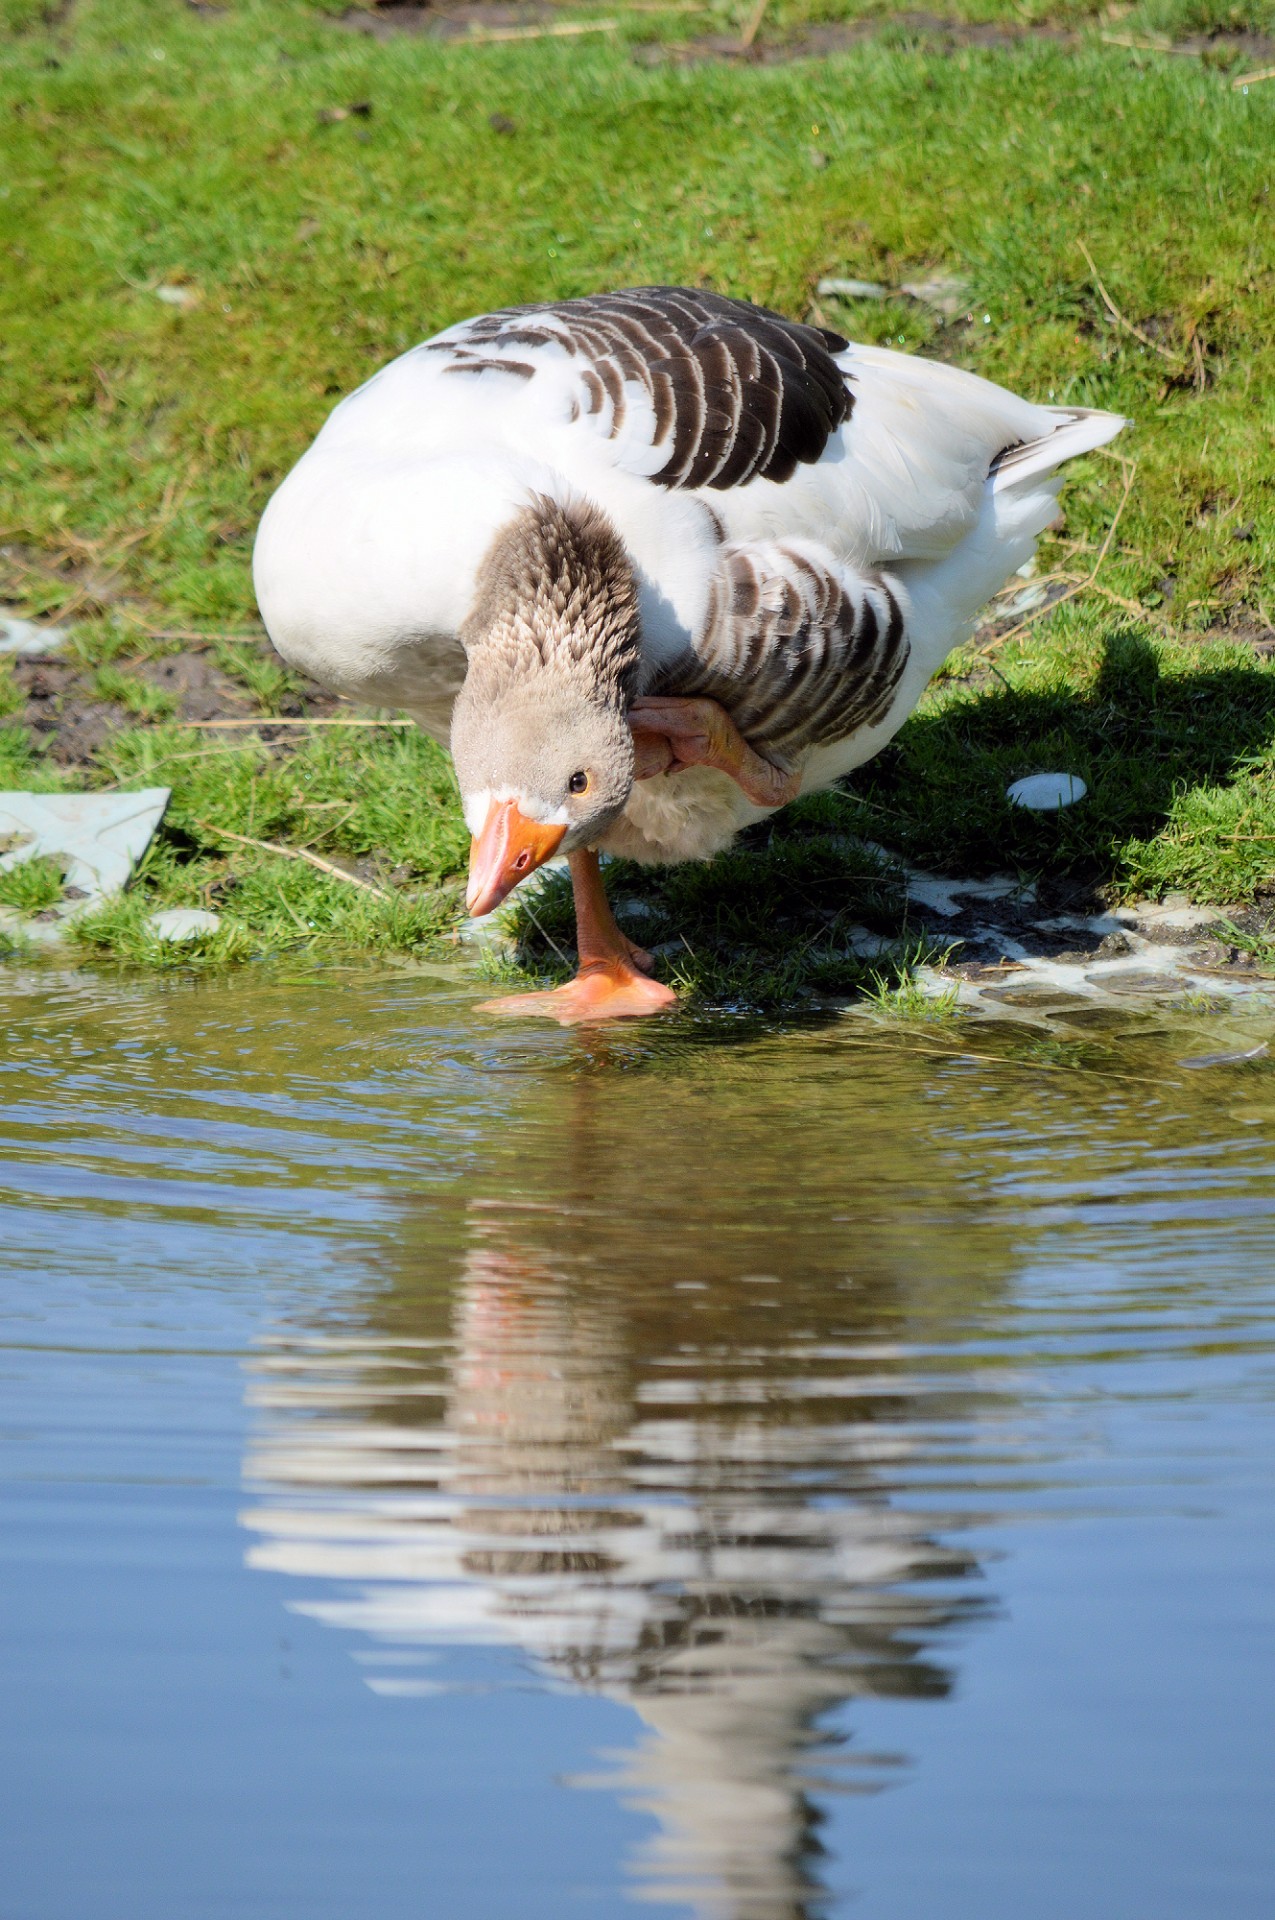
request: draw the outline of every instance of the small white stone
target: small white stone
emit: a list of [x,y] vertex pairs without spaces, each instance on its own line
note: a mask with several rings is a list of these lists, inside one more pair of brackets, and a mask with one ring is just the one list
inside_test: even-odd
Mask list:
[[872,960],[879,960],[889,954],[895,943],[886,937],[856,923],[848,929],[844,937],[851,952],[857,957]]
[[816,286],[819,296],[852,299],[883,300],[888,299],[890,290],[881,284],[850,278],[834,278],[821,279]]
[[612,911],[618,919],[645,921],[656,917],[656,910],[650,902],[637,897],[619,899],[612,903]]
[[189,908],[174,908],[158,911],[148,917],[147,928],[159,940],[167,942],[185,942],[216,931],[221,923],[220,916],[212,911]]
[[1268,1042],[1262,1042],[1246,1050],[1220,1052],[1186,1057],[1176,1063],[1185,1068],[1198,1070],[1219,1066],[1239,1064],[1265,1057],[1269,1050]]
[[907,891],[909,900],[945,918],[958,917],[963,910],[952,897],[959,883],[945,880],[939,877],[909,872],[907,879]]
[[929,874],[919,869],[908,869],[906,883],[910,900],[945,918],[952,918],[971,910],[968,901],[998,901],[1012,897],[1024,904],[1031,904],[1035,897],[1034,888],[1023,884],[1012,876],[994,876],[985,880],[969,880],[949,879]]
[[1088,790],[1085,782],[1075,775],[1064,773],[1041,773],[1019,779],[1007,789],[1007,798],[1013,804],[1033,810],[1057,810],[1075,803],[1084,798]]
[[1014,896],[1020,899],[1027,899],[1029,890],[1013,876],[991,876],[984,880],[958,881],[953,883],[955,892],[962,897],[967,896],[982,900],[998,901]]
[[1049,587],[1045,582],[1037,581],[1014,593],[1008,601],[998,603],[995,617],[998,619],[1006,617],[1018,617],[1043,604],[1049,597]]
[[965,309],[969,298],[969,283],[960,276],[950,273],[938,273],[925,280],[902,283],[898,291],[948,317],[953,317]]
[[1161,905],[1144,908],[1138,913],[1138,924],[1152,931],[1167,929],[1190,932],[1215,925],[1226,916],[1223,909],[1189,905],[1171,905],[1167,902]]
[[44,626],[14,615],[0,615],[0,653],[22,656],[29,655],[39,656],[55,652],[65,645],[68,638],[68,630],[54,626]]
[[162,303],[182,309],[189,309],[199,304],[201,296],[198,290],[187,286],[165,284],[155,287],[155,295]]

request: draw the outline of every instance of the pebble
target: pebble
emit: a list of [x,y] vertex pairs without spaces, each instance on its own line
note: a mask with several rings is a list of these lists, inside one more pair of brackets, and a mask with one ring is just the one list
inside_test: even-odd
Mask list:
[[1155,930],[1172,929],[1182,931],[1193,931],[1214,925],[1225,916],[1222,909],[1184,905],[1171,905],[1166,903],[1144,907],[1137,913],[1138,924]]
[[35,622],[14,615],[0,615],[0,653],[22,656],[41,656],[55,652],[64,646],[69,636],[67,629],[54,626],[42,626]]
[[901,283],[900,292],[950,318],[954,317],[965,309],[969,302],[970,290],[969,283],[962,277],[949,273],[938,273],[925,280]]
[[1138,994],[1154,993],[1168,995],[1180,990],[1180,984],[1167,973],[1139,972],[1114,969],[1106,974],[1090,973],[1085,976],[1087,983],[1117,994],[1133,993]]
[[1045,603],[1049,595],[1049,586],[1042,582],[1035,582],[1018,591],[1006,601],[997,603],[994,618],[1017,617]]
[[1075,803],[1084,798],[1088,790],[1085,782],[1077,776],[1066,773],[1040,773],[1017,780],[1007,790],[1007,798],[1012,804],[1038,811],[1057,810]]
[[1180,1060],[1178,1064],[1187,1069],[1204,1069],[1224,1065],[1238,1064],[1264,1057],[1268,1054],[1268,1043],[1263,1042],[1247,1050],[1222,1052],[1187,1057]]
[[[950,318],[963,311],[968,304],[969,292],[968,282],[956,275],[940,273],[924,280],[904,282],[895,288],[879,283],[854,278],[828,277],[818,281],[816,291],[820,297],[881,301],[902,295]],[[815,165],[826,164],[826,156],[811,156]]]
[[883,285],[858,279],[833,277],[820,280],[817,285],[817,293],[821,296],[854,299],[886,300],[890,295],[890,289]]
[[183,942],[193,940],[216,931],[222,922],[218,914],[207,910],[190,908],[172,908],[158,911],[149,916],[146,922],[147,929],[159,940],[167,942]]
[[984,985],[981,998],[1016,1007],[1038,1007],[1042,1010],[1062,1012],[1085,1008],[1088,1004],[1083,998],[1066,990],[1053,987],[1047,982],[1026,982],[1020,985],[1001,987]]

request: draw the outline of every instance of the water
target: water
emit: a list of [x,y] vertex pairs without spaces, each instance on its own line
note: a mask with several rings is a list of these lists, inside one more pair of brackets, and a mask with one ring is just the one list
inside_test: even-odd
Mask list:
[[974,1029],[879,1035],[852,1018],[765,1032],[723,1020],[584,1033],[484,1022],[456,983],[407,971],[142,983],[11,970],[2,976],[0,1437],[0,1913],[4,1920],[528,1920],[660,1910],[712,1920],[1265,1917],[1275,1875],[1275,1606],[1275,1068],[1180,1069],[1180,1055],[1262,1038],[1260,1026],[1104,1030],[1072,1071],[1058,1049]]

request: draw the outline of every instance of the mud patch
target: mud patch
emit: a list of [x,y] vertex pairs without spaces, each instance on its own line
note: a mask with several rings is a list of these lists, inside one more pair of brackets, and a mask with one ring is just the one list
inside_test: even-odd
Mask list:
[[[763,66],[831,57],[872,42],[914,47],[946,57],[966,50],[1005,51],[1031,43],[1067,47],[1098,43],[1155,58],[1158,54],[1190,54],[1221,65],[1261,65],[1275,60],[1275,38],[1257,32],[1220,30],[1165,44],[1109,32],[1096,36],[1073,25],[1047,22],[959,21],[918,9],[864,19],[803,26],[788,32],[763,33],[747,46],[734,34],[710,33],[686,42],[650,41],[634,47],[632,57],[641,66],[688,65],[716,61]],[[352,7],[329,22],[338,29],[385,41],[404,34],[449,42],[544,29],[568,31],[591,23],[562,8],[529,0],[467,0],[443,9],[427,3]],[[643,15],[628,15],[622,5],[616,11],[621,26],[643,24]],[[648,16],[653,30],[658,31],[659,15]]]
[[1070,29],[1045,25],[1031,27],[1010,22],[959,22],[924,12],[907,11],[887,16],[802,28],[790,36],[756,40],[748,47],[732,36],[710,34],[681,47],[650,47],[639,49],[634,57],[646,65],[668,60],[684,65],[717,59],[756,65],[769,65],[798,60],[826,58],[881,39],[924,43],[928,49],[947,54],[968,48],[1002,50],[1032,39],[1063,45],[1077,44],[1080,35]]
[[373,11],[356,7],[332,20],[336,27],[384,41],[403,34],[427,37],[444,41],[464,40],[478,33],[531,28],[570,18],[560,9],[547,5],[525,4],[501,4],[499,0],[470,0],[441,12],[429,5],[394,4],[379,6]]
[[137,669],[138,675],[177,702],[174,718],[184,721],[202,721],[251,715],[255,704],[246,690],[216,666],[206,653],[191,651],[142,662]]
[[[834,56],[871,42],[910,46],[945,57],[967,50],[1003,51],[1034,43],[1069,48],[1092,42],[1092,37],[1073,27],[1050,23],[984,22],[957,21],[923,11],[906,11],[868,19],[801,28],[789,35],[757,40],[748,47],[731,35],[707,35],[683,45],[650,45],[637,48],[633,58],[643,65],[692,64],[708,61],[727,61],[739,64],[769,65]],[[1229,66],[1240,63],[1256,65],[1275,58],[1275,38],[1248,32],[1220,32],[1210,35],[1198,35],[1161,47],[1146,41],[1137,43],[1136,50],[1153,58],[1158,54],[1191,54]],[[1104,33],[1096,43],[1129,49],[1133,44]]]
[[21,660],[14,665],[13,681],[25,697],[25,706],[15,717],[29,728],[35,740],[59,766],[89,765],[102,746],[119,729],[129,724],[130,716],[121,706],[86,695],[84,671],[76,666],[54,658]]
[[1275,631],[1256,610],[1241,606],[1233,610],[1225,622],[1211,627],[1198,637],[1202,640],[1225,640],[1246,645],[1259,658],[1275,658]]
[[[146,717],[96,690],[93,668],[58,656],[18,658],[12,665],[13,682],[24,698],[24,706],[12,717],[29,728],[36,743],[59,767],[92,768],[103,748],[119,730],[147,725]],[[168,697],[162,722],[196,723],[232,719],[257,720],[264,738],[300,744],[302,735],[279,728],[272,737],[269,717],[260,715],[250,691],[214,663],[207,645],[198,645],[180,652],[124,664],[124,677],[157,689]],[[282,718],[327,718],[343,710],[338,699],[315,686],[281,704]],[[234,729],[210,732],[209,740],[234,738]]]

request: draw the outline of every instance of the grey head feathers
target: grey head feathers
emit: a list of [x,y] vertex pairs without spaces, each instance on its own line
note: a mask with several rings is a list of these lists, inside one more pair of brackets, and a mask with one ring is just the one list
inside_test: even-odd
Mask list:
[[640,654],[636,583],[622,543],[607,517],[588,503],[563,504],[539,495],[498,532],[479,569],[475,599],[460,636],[469,660],[469,679],[493,693],[542,670],[588,686],[601,702],[626,704],[635,689]]
[[471,829],[477,832],[491,796],[513,797],[529,817],[568,826],[567,847],[584,844],[610,824],[627,802],[634,774],[633,743],[626,716],[638,677],[640,646],[636,584],[622,543],[606,516],[585,502],[568,505],[539,495],[499,531],[480,567],[474,602],[460,632],[468,660],[466,679],[453,711],[451,747]]

